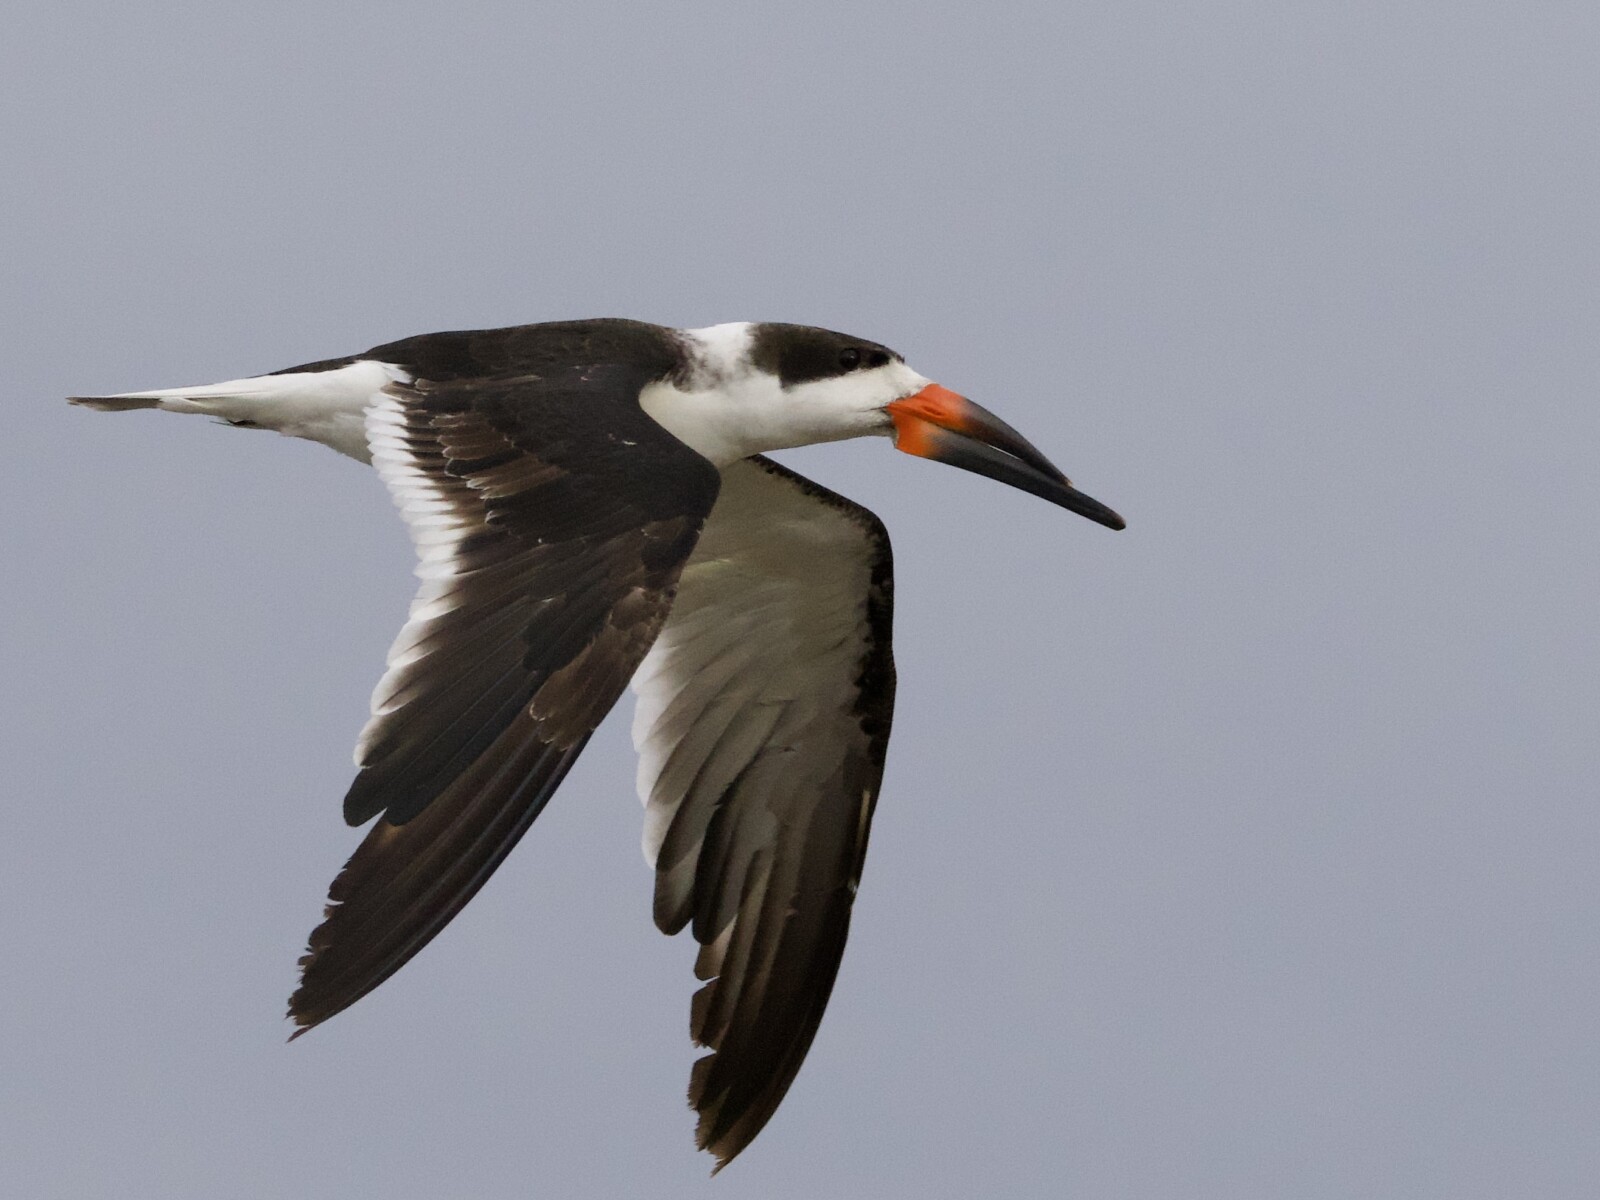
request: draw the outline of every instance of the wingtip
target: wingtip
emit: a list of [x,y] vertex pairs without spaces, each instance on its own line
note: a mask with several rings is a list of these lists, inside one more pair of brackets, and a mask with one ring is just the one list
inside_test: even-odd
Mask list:
[[[707,1104],[702,1108],[704,1079],[696,1079],[695,1075],[704,1076],[709,1074],[709,1068],[700,1068],[701,1063],[710,1063],[715,1056],[707,1055],[697,1061],[691,1080],[690,1105],[697,1113],[695,1140],[697,1149],[712,1155],[716,1161],[709,1174],[714,1177],[726,1167],[748,1146],[755,1134],[744,1136],[736,1132],[733,1126],[725,1127],[721,1119],[721,1102]],[[695,1084],[700,1083],[700,1089],[696,1090]]]
[[305,990],[303,976],[305,964],[312,955],[308,954],[301,961],[302,978],[299,985],[289,999],[285,1017],[294,1024],[295,1028],[286,1041],[291,1043],[310,1031],[321,1023],[321,1019],[313,1017],[307,1013],[302,1002],[302,994]]
[[713,1156],[716,1161],[709,1173],[713,1178],[731,1163],[746,1147],[748,1143],[728,1145],[725,1139],[720,1141],[715,1139],[701,1140],[697,1135],[697,1144],[698,1148]]
[[729,1147],[719,1144],[716,1140],[704,1137],[697,1131],[697,1148],[713,1156],[715,1162],[709,1173],[710,1177],[714,1178],[738,1156],[744,1146]]

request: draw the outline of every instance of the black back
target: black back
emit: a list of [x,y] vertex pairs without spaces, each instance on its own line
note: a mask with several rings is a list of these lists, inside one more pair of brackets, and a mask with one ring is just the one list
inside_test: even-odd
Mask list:
[[555,374],[602,366],[636,380],[638,385],[677,376],[686,366],[686,352],[676,332],[666,327],[626,319],[598,318],[475,330],[451,331],[418,335],[379,345],[363,353],[296,366],[273,374],[301,373],[336,369],[364,359],[393,363],[421,379],[434,382],[514,376],[550,377]]

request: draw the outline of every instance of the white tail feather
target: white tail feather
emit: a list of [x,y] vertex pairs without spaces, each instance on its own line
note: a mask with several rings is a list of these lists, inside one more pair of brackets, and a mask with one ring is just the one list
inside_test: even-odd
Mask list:
[[363,423],[366,410],[389,382],[409,381],[409,375],[395,365],[368,360],[362,360],[334,369],[252,377],[193,387],[144,391],[97,397],[71,397],[70,402],[103,412],[156,408],[172,412],[208,415],[237,425],[275,430],[283,434],[318,441],[364,462],[370,459]]

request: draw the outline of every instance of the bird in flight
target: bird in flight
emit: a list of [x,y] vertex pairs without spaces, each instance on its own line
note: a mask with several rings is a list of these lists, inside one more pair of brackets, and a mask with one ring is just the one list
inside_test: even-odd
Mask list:
[[414,336],[353,355],[214,385],[71,399],[103,412],[156,408],[317,441],[377,468],[418,549],[420,586],[373,697],[343,815],[352,826],[377,819],[331,887],[323,922],[312,932],[288,1013],[300,1034],[353,1004],[405,964],[471,899],[538,816],[598,724],[632,681],[646,857],[655,870],[654,921],[665,934],[689,928],[699,946],[690,1034],[709,1053],[694,1063],[689,1088],[699,1144],[724,1166],[760,1132],[789,1088],[818,1028],[841,959],[884,765],[896,681],[891,650],[892,564],[888,535],[874,514],[765,457],[764,452],[862,436],[890,436],[900,450],[993,477],[1116,530],[1123,519],[1079,490],[1018,432],[984,408],[918,374],[886,346],[815,327],[743,322],[684,331],[630,320],[596,319]]

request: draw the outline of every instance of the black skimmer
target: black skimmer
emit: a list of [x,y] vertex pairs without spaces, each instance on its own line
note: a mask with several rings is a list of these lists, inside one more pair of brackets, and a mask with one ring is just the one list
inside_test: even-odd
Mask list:
[[600,722],[632,680],[646,857],[655,870],[654,922],[668,935],[689,927],[699,944],[690,1034],[712,1052],[695,1062],[689,1088],[700,1145],[725,1165],[758,1135],[791,1084],[818,1026],[841,959],[881,778],[896,683],[891,649],[892,565],[887,532],[873,513],[762,456],[767,451],[860,436],[890,435],[899,449],[996,478],[1117,530],[1123,519],[1073,487],[1042,453],[997,416],[918,374],[889,348],[804,325],[736,323],[685,331],[610,318],[416,336],[355,355],[207,386],[72,400],[105,411],[158,408],[319,441],[377,467],[418,547],[420,588],[375,693],[343,813],[352,826],[378,818],[332,886],[323,923],[313,931],[288,1013],[300,1034],[349,1006],[408,962],[469,901],[536,818]]

